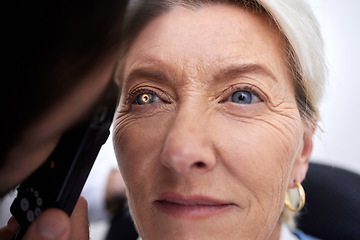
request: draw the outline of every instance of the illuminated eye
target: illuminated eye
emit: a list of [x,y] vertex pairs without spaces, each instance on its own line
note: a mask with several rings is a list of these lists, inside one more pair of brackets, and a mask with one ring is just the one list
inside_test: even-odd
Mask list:
[[232,102],[240,104],[251,104],[251,103],[260,101],[260,100],[257,96],[252,93],[248,91],[236,91],[230,97]]
[[136,103],[140,105],[143,105],[153,103],[156,97],[156,96],[150,93],[142,93],[138,95],[136,99]]

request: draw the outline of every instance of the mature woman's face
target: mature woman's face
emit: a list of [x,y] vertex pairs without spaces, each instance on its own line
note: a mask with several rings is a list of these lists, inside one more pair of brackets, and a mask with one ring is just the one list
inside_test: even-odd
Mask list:
[[292,187],[294,179],[301,182],[307,169],[307,160],[311,151],[311,137],[301,120],[295,99],[294,84],[288,69],[284,51],[284,40],[265,18],[232,6],[207,6],[195,11],[176,7],[151,22],[145,27],[132,45],[124,64],[121,100],[115,122],[115,146],[120,168],[127,186],[130,208],[141,236],[146,239],[265,239],[273,232],[272,238],[276,235],[275,227],[283,207],[283,198],[288,187]]

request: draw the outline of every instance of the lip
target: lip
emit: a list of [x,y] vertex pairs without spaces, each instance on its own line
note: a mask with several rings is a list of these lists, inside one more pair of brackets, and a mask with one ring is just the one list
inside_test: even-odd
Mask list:
[[156,200],[154,202],[155,207],[162,212],[163,212],[176,218],[197,219],[201,219],[213,217],[231,210],[232,208],[237,206],[234,203],[202,195],[192,195],[186,196],[176,193],[164,193]]

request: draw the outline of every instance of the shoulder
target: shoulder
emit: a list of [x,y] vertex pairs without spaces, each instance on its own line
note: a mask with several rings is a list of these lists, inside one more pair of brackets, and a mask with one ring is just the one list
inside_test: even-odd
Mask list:
[[321,240],[318,238],[316,238],[308,235],[298,229],[290,229],[287,225],[283,223],[281,226],[280,239],[281,240]]
[[291,232],[300,240],[319,240],[321,239],[310,236],[306,234],[300,230],[299,229],[295,229]]

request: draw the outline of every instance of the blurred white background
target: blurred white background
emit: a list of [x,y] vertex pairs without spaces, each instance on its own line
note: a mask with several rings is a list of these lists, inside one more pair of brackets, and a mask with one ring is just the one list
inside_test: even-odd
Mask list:
[[312,157],[313,161],[322,162],[352,170],[360,173],[360,108],[358,105],[360,101],[360,60],[360,29],[359,25],[360,21],[360,1],[356,0],[307,0],[312,7],[320,23],[324,39],[329,73],[328,78],[329,84],[322,102],[321,107],[322,120],[320,123],[323,132],[318,131],[317,135],[315,139],[314,150]]

